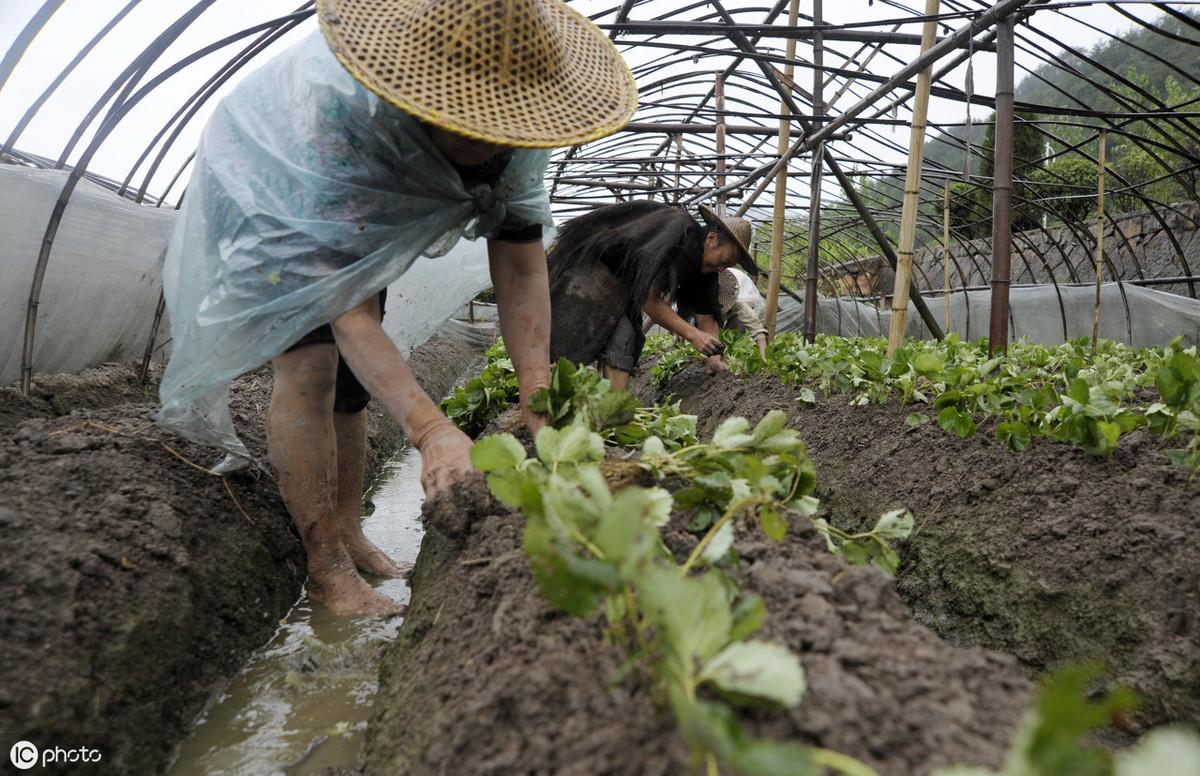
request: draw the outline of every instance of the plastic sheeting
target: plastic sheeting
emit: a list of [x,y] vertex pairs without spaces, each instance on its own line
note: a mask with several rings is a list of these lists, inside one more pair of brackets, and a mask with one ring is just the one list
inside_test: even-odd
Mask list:
[[[490,236],[510,214],[523,222],[553,226],[543,179],[549,150],[517,148],[496,186],[477,185],[470,192],[418,122],[365,90],[334,58],[317,32],[249,75],[217,108],[203,134],[181,220],[173,235],[164,268],[165,296],[172,316],[173,354],[162,384],[160,422],[170,430],[243,458],[249,455],[235,435],[228,409],[228,383],[236,376],[267,361],[310,330],[336,317],[417,266],[423,274],[422,288],[388,304],[389,329],[413,338],[399,346],[411,345],[425,328],[425,336],[481,289],[461,275],[464,266],[481,261],[482,244],[451,259],[445,256],[461,237]],[[422,256],[443,257],[436,262],[417,261]]]
[[[1200,344],[1200,300],[1115,282],[1102,284],[1100,337],[1139,347],[1163,346],[1179,335],[1187,346]],[[1021,338],[1045,344],[1056,344],[1081,336],[1092,336],[1095,286],[1047,286],[1011,288],[1009,339]],[[852,299],[833,299],[823,296],[818,299],[817,332],[847,336],[887,336],[891,317],[890,309],[881,310],[874,304]],[[990,317],[990,291],[982,290],[952,294],[950,308],[951,329],[966,341],[988,336]],[[781,298],[776,329],[780,331],[803,331],[803,306],[790,298]],[[906,337],[930,338],[930,333],[910,302],[906,320]],[[927,303],[939,322],[943,322],[943,300],[927,294]]]
[[[72,373],[108,361],[123,361],[142,357],[158,298],[161,262],[176,213],[122,200],[101,187],[84,180],[79,183],[68,204],[53,245],[41,293],[33,360],[37,373]],[[0,384],[19,380],[26,310],[37,258],[50,215],[69,173],[0,164],[0,332]]]

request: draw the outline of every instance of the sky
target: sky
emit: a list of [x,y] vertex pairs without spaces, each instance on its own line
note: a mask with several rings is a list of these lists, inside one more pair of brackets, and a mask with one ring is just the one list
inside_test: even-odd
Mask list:
[[[38,114],[16,145],[20,150],[57,159],[78,123],[123,68],[191,3],[172,0],[142,0],[113,31],[101,41]],[[22,59],[0,94],[0,140],[6,138],[29,105],[93,35],[127,4],[129,0],[66,0]],[[111,178],[122,180],[154,136],[184,101],[242,44],[237,44],[209,56],[175,76],[141,102],[104,143],[88,169]],[[200,47],[253,24],[288,14],[299,5],[299,0],[217,0],[162,57],[151,74]],[[1079,47],[1091,47],[1105,36],[1053,12],[1039,13],[1022,35],[1060,37]],[[150,185],[150,194],[159,194],[194,148],[212,102],[185,128]],[[900,14],[882,1],[842,0],[826,3],[826,21],[833,24],[895,18]],[[0,51],[7,51],[16,35],[40,5],[40,0],[0,0]],[[1070,11],[1072,16],[1109,31],[1126,29],[1132,24],[1101,3],[1085,4]],[[973,58],[975,92],[991,94],[994,88],[995,57],[978,51]],[[963,121],[964,106],[935,98],[930,107],[930,121]],[[652,0],[634,7],[631,19],[650,19],[678,5],[672,0]],[[588,14],[613,7],[615,0],[580,0],[572,5]],[[315,20],[311,20],[276,44],[276,50],[316,29]],[[881,131],[902,146],[908,146],[908,128],[898,127]],[[888,51],[907,62],[919,52],[913,46],[891,46]],[[224,86],[224,92],[268,58],[261,55]],[[871,151],[901,164],[906,155],[878,145]],[[878,57],[870,69],[887,75],[899,66]],[[960,68],[947,79],[950,84],[962,86],[965,68]],[[1037,66],[1030,56],[1018,53],[1018,82],[1022,65]],[[812,81],[809,71],[799,71],[796,79],[806,85]],[[833,109],[845,108],[857,100],[848,94]],[[628,55],[632,63],[653,53],[642,50]],[[801,0],[801,14],[811,13],[811,0]],[[1141,4],[1132,7],[1145,18],[1152,14]],[[920,33],[919,24],[908,24],[903,32]],[[908,7],[923,8],[922,0],[905,0]],[[761,105],[764,111],[778,111],[778,102]],[[974,108],[975,120],[985,117],[989,110]],[[797,54],[808,57],[808,45],[802,41]],[[78,145],[69,162],[75,162],[84,144]],[[755,23],[756,17],[741,16],[740,23]],[[717,68],[718,62],[703,59],[704,67]]]

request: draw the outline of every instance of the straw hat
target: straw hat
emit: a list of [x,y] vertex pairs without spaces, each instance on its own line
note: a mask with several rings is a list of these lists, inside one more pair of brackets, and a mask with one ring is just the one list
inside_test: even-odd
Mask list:
[[575,145],[609,135],[626,125],[636,109],[637,88],[632,75],[611,41],[583,15],[558,0],[316,0],[322,32],[337,58],[358,81],[387,101],[426,122],[477,140],[517,147],[552,147]]
[[698,210],[708,226],[716,229],[732,240],[738,249],[738,259],[744,270],[754,276],[758,275],[760,271],[749,250],[752,229],[751,222],[747,219],[738,217],[722,218],[705,205],[699,205]]
[[737,300],[739,291],[739,284],[737,278],[730,269],[726,269],[718,273],[718,301],[720,309],[723,313],[733,307]]

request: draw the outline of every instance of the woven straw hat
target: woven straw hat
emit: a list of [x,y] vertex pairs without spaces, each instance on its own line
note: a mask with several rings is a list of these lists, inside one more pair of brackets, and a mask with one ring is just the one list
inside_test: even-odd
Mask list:
[[579,144],[611,134],[626,125],[636,109],[638,87],[613,43],[588,19],[559,0],[317,0],[321,28],[336,57],[358,81],[384,99],[425,122],[477,140],[516,147],[555,147]]
[[734,242],[738,249],[738,259],[744,270],[755,277],[760,272],[749,250],[749,245],[753,227],[748,219],[738,217],[722,218],[705,205],[698,205],[699,212],[709,227],[717,229]]
[[736,303],[739,291],[739,286],[737,278],[729,269],[718,272],[718,293],[719,306],[722,313],[730,309]]

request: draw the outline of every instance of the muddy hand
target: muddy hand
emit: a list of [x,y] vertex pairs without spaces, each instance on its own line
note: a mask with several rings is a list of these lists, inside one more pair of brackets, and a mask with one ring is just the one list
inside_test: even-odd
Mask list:
[[473,444],[472,440],[446,419],[423,435],[417,445],[422,457],[422,467],[421,482],[427,498],[431,498],[450,485],[464,474],[472,470],[470,455]]
[[724,350],[724,346],[718,337],[703,331],[697,330],[690,340],[691,344],[705,356],[713,356],[721,354]]

